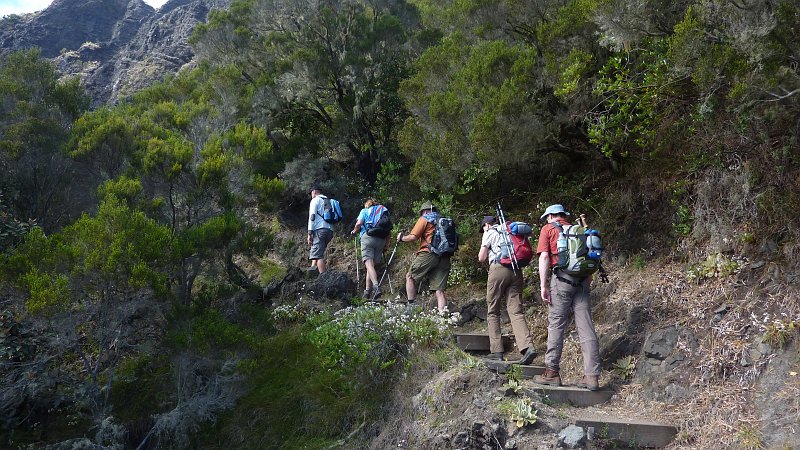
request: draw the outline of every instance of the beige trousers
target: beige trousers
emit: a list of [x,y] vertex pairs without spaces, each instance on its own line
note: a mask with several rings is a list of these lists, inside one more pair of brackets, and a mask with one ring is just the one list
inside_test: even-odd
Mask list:
[[522,297],[523,279],[521,270],[517,270],[516,276],[511,269],[498,264],[491,264],[489,268],[486,299],[488,310],[487,318],[490,343],[490,349],[491,353],[503,352],[503,347],[501,339],[500,305],[503,298],[507,298],[507,309],[511,322],[518,348],[521,351],[533,345],[532,339],[524,315],[522,304]]

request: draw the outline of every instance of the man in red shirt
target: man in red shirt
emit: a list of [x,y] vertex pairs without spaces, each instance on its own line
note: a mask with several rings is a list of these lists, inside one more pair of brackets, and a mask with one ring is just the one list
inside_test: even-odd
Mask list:
[[417,291],[417,284],[425,278],[429,279],[429,288],[435,292],[439,312],[446,312],[447,306],[444,291],[446,287],[450,269],[450,256],[440,256],[430,252],[430,246],[435,228],[434,222],[438,216],[436,209],[432,203],[426,202],[420,207],[420,217],[412,229],[408,234],[398,233],[397,242],[407,242],[420,241],[419,249],[413,259],[409,271],[406,275],[406,290],[408,302],[415,303]]
[[578,386],[593,390],[599,390],[600,361],[599,344],[592,320],[589,293],[591,277],[579,278],[558,271],[557,264],[558,260],[557,243],[560,232],[559,224],[563,227],[571,225],[567,220],[568,212],[558,203],[547,208],[540,219],[548,221],[541,231],[538,243],[540,286],[542,301],[548,305],[548,330],[547,349],[544,357],[545,373],[535,376],[533,381],[540,384],[559,386],[561,382],[559,370],[563,347],[565,330],[573,315],[580,340],[584,363],[584,376]]

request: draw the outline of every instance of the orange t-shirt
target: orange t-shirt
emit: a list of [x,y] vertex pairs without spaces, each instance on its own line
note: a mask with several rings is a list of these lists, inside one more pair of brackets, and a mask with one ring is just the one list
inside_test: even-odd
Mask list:
[[429,222],[423,217],[421,216],[416,223],[410,232],[412,234],[419,238],[420,246],[417,253],[424,252],[430,252],[429,248],[435,228],[434,225]]
[[[541,229],[537,247],[537,254],[541,254],[543,252],[548,252],[550,257],[551,268],[555,266],[558,261],[557,242],[559,234],[559,230],[552,223],[548,223]],[[559,218],[556,220],[563,226],[568,226],[571,224],[565,220],[567,219]]]

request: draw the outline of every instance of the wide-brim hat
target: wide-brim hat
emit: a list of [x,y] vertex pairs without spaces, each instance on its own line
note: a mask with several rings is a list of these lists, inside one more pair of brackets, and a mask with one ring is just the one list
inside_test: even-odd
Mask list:
[[494,224],[498,221],[497,220],[495,216],[483,216],[482,222],[481,222],[479,231],[482,233],[483,231],[483,226],[488,223],[490,224]]
[[419,212],[421,212],[425,210],[435,210],[435,206],[430,202],[426,202],[422,204],[419,209]]
[[561,213],[567,215],[571,215],[564,208],[561,204],[554,204],[547,207],[543,214],[541,215],[540,220],[544,219],[550,214],[557,214]]

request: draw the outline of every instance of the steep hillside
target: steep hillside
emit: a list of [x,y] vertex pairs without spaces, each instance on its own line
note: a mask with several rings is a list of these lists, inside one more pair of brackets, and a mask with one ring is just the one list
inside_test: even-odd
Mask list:
[[195,25],[205,21],[211,9],[225,9],[231,4],[231,0],[171,0],[157,10],[140,0],[56,0],[46,9],[36,14],[9,17],[0,23],[0,48],[4,52],[40,46],[43,56],[54,60],[64,76],[77,75],[81,77],[95,105],[119,100],[193,63],[194,54],[186,42]]

